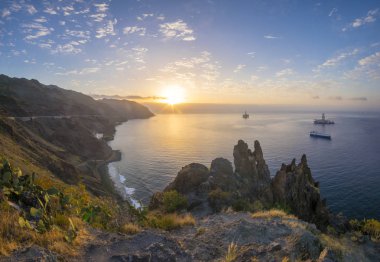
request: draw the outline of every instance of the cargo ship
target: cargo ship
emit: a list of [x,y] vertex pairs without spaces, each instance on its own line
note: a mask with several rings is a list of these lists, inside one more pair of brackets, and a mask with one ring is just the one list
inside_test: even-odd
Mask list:
[[314,137],[327,139],[331,139],[331,135],[325,133],[321,133],[316,131],[311,131],[310,134],[311,137]]
[[334,121],[330,120],[325,118],[325,114],[323,113],[322,115],[322,119],[316,119],[314,120],[314,124],[323,124],[321,125],[330,124],[335,124]]

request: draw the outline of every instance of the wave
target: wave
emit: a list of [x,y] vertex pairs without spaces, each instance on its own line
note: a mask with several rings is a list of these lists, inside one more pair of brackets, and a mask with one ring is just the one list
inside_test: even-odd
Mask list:
[[131,205],[138,209],[142,207],[141,203],[137,200],[133,198],[133,196],[136,190],[137,189],[125,186],[126,178],[122,175],[121,175],[119,170],[115,164],[109,163],[108,166],[108,172],[111,178],[114,183],[116,189],[123,199],[124,200],[128,201]]

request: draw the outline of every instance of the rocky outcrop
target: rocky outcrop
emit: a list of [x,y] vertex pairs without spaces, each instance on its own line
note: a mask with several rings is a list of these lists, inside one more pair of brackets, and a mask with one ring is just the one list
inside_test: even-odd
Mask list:
[[[209,169],[203,165],[194,163],[182,168],[175,179],[164,191],[175,190],[187,197],[189,204],[189,210],[197,215],[207,215],[214,211],[218,211],[231,206],[236,210],[249,210],[253,211],[258,208],[278,206],[285,208],[303,220],[317,224],[321,229],[325,229],[329,221],[329,213],[323,200],[321,199],[318,184],[312,177],[305,155],[301,157],[301,161],[297,166],[294,159],[290,165],[283,165],[272,180],[269,170],[264,158],[262,149],[258,141],[254,141],[254,151],[250,150],[247,143],[240,139],[233,151],[235,170],[229,160],[222,158],[217,158],[213,160]],[[152,208],[159,208],[163,193],[158,193],[153,196],[150,206]]]
[[325,227],[328,223],[329,219],[329,213],[326,207],[325,201],[322,200],[320,196],[319,186],[317,182],[315,182],[311,174],[310,168],[308,166],[306,156],[303,155],[299,164],[297,166],[294,158],[290,165],[283,165],[274,178],[272,184],[274,201],[282,206],[290,208],[290,210],[300,218],[307,221],[317,224],[321,228]]
[[235,145],[233,153],[234,158],[235,170],[236,175],[241,178],[241,186],[239,190],[242,196],[248,198],[252,201],[259,200],[267,206],[271,205],[273,201],[273,198],[271,190],[271,182],[270,173],[268,167],[265,162],[260,144],[257,140],[254,143],[254,150],[253,152],[249,149],[247,144],[243,140],[239,140],[237,145]]

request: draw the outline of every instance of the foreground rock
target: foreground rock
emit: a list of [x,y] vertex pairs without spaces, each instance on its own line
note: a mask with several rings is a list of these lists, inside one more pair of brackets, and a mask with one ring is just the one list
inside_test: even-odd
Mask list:
[[[175,179],[164,191],[176,190],[187,197],[189,204],[189,211],[198,216],[208,215],[228,207],[232,207],[238,211],[254,211],[275,206],[279,206],[286,209],[303,220],[314,223],[321,229],[325,230],[329,222],[329,214],[325,202],[321,198],[318,183],[314,181],[305,155],[301,157],[301,162],[296,166],[295,158],[290,165],[283,164],[275,177],[271,179],[269,170],[264,158],[262,149],[258,141],[254,141],[254,151],[251,151],[245,141],[239,140],[233,151],[235,172],[229,159],[217,158],[212,161],[210,169],[203,165],[195,163],[183,167]],[[150,208],[159,208],[163,193],[156,193],[152,198]]]
[[[222,261],[227,257],[229,246],[233,243],[235,247],[235,261],[282,261],[287,258],[285,261],[376,261],[380,254],[379,245],[369,242],[358,245],[349,240],[349,236],[342,236],[336,239],[324,235],[313,225],[282,213],[275,215],[268,213],[254,217],[249,213],[218,213],[198,220],[196,226],[187,227],[169,232],[165,232],[149,229],[132,236],[99,232],[95,234],[94,240],[86,246],[79,257],[64,258],[47,251],[34,247],[16,253],[11,257],[2,261],[53,261],[57,258],[62,261],[176,261]],[[335,244],[339,249],[334,248]]]

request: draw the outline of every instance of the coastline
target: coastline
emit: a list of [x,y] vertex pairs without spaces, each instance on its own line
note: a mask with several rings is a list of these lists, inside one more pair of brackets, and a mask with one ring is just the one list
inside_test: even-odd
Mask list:
[[[96,170],[100,177],[102,185],[105,186],[105,190],[110,193],[119,201],[124,202],[128,202],[128,204],[136,208],[141,208],[142,204],[131,196],[134,194],[135,189],[127,187],[124,183],[125,177],[121,175],[117,167],[113,166],[112,167],[112,163],[122,161],[122,154],[120,150],[113,150],[109,143],[114,140],[117,131],[116,128],[112,134],[105,134],[102,138],[112,150],[112,153],[109,158],[108,158],[97,165]],[[128,121],[123,122],[117,122],[115,126],[121,125],[127,123]]]

